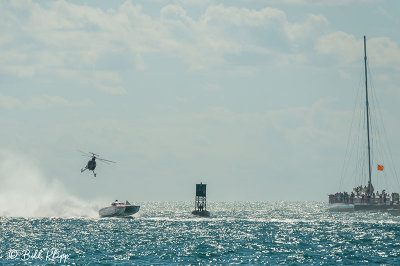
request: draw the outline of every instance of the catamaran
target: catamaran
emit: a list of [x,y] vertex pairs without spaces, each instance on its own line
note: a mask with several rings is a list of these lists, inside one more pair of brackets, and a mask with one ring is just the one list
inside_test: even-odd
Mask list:
[[[367,145],[367,151],[368,183],[363,186],[361,185],[353,189],[352,193],[342,192],[337,192],[339,193],[329,195],[329,205],[328,210],[335,211],[373,210],[380,210],[399,209],[400,204],[399,201],[399,193],[389,193],[385,189],[380,192],[375,190],[371,178],[372,174],[371,151],[370,121],[371,121],[369,101],[368,90],[367,62],[366,43],[366,38],[364,35],[364,65],[365,87],[365,117],[366,125]],[[385,170],[383,164],[377,164],[377,170],[381,171]]]

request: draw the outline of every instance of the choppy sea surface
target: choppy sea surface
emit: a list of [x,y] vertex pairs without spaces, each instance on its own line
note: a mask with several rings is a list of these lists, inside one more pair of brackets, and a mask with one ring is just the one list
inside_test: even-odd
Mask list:
[[66,217],[62,218],[52,217],[0,217],[0,265],[30,264],[37,265],[49,264],[82,265],[178,264],[224,264],[228,263],[263,264],[267,263],[274,264],[398,264],[400,260],[400,218],[387,213],[373,212],[331,213],[327,211],[327,204],[318,202],[233,202],[227,203],[209,202],[208,209],[212,215],[208,218],[193,217],[190,212],[193,207],[191,202],[145,202],[141,204],[140,212],[131,218]]

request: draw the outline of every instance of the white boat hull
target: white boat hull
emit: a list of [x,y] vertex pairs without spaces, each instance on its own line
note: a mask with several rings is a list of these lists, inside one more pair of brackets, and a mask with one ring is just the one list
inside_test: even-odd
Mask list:
[[328,209],[330,211],[343,212],[350,211],[354,211],[354,204],[340,203],[332,203],[334,204],[329,204]]
[[138,212],[140,208],[140,206],[132,205],[125,205],[123,206],[111,206],[103,208],[99,210],[99,215],[101,218],[108,217],[124,217],[132,215]]
[[134,205],[126,205],[125,208],[125,210],[123,214],[119,216],[127,216],[132,215],[138,212],[140,208],[140,206]]
[[125,206],[109,206],[111,207],[106,207],[99,210],[99,213],[100,217],[111,217],[118,216],[122,215],[125,211]]

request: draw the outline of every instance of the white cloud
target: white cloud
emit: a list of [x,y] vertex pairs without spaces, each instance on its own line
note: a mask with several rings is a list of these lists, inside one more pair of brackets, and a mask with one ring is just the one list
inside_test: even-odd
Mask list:
[[[272,8],[264,8],[260,10],[252,10],[247,8],[227,7],[223,5],[219,5],[215,6],[210,6],[206,11],[203,17],[204,23],[220,26],[230,25],[237,26],[249,26],[253,27],[262,26],[268,26],[281,25],[286,22],[286,16],[284,12],[278,9]],[[220,23],[225,24],[225,25],[218,24]]]
[[212,83],[205,83],[203,86],[204,89],[208,91],[214,91],[212,92],[220,91],[221,89],[220,85]]
[[[360,62],[364,55],[363,46],[363,37],[356,38],[354,35],[340,31],[321,36],[317,41],[315,47],[316,51],[321,54],[325,54],[336,58],[341,64],[346,65],[356,62]],[[369,60],[374,66],[383,67],[391,67],[400,70],[399,64],[400,60],[400,50],[397,44],[390,39],[385,37],[376,37],[369,39],[367,37],[367,55]]]
[[100,84],[99,83],[98,87],[101,90],[110,94],[121,95],[123,95],[127,93],[127,91],[124,87],[108,86]]
[[[276,146],[275,140],[278,135],[285,140],[285,146],[298,145],[303,145],[317,150],[322,147],[328,147],[336,144],[341,140],[339,136],[344,136],[343,123],[348,120],[349,114],[345,112],[335,110],[330,105],[336,101],[333,99],[322,99],[309,106],[293,108],[272,110],[260,113],[256,112],[238,113],[223,107],[210,107],[198,113],[165,114],[160,117],[148,118],[149,123],[148,130],[155,132],[170,132],[166,134],[172,137],[165,143],[170,143],[172,151],[172,146],[180,146],[176,143],[176,139],[196,143],[192,138],[200,134],[212,146],[224,143],[228,146],[233,143],[244,142],[248,143],[252,142],[259,142],[268,143],[272,146]],[[262,138],[253,138],[252,135],[257,134],[256,132],[264,132],[266,135]],[[217,150],[226,152],[229,147],[219,147]],[[256,144],[251,147],[260,152]],[[243,147],[240,151],[246,150],[249,148]],[[196,128],[202,129],[196,133]],[[154,133],[149,132],[149,137]],[[226,138],[231,139],[226,142]],[[232,138],[236,138],[233,142]]]
[[38,96],[34,96],[25,101],[21,100],[17,98],[1,94],[0,95],[0,107],[7,109],[22,109],[26,110],[37,109],[45,109],[58,106],[67,107],[81,107],[90,106],[94,103],[90,100],[74,101],[70,101],[61,97],[57,96],[44,95]]
[[24,108],[24,104],[19,99],[4,95],[0,94],[0,106],[7,109],[20,108]]
[[243,26],[252,27],[262,27],[263,29],[268,28],[281,31],[290,41],[295,41],[299,39],[306,39],[313,35],[319,29],[324,27],[328,24],[328,20],[322,15],[308,14],[306,21],[299,23],[290,23],[285,12],[276,8],[263,8],[259,10],[245,8],[229,7],[222,5],[210,6],[206,11],[202,19],[203,22],[211,25],[223,28],[228,27],[239,27]]
[[[286,51],[273,51],[261,43],[255,43],[236,34],[237,29],[250,27],[269,35],[265,28],[280,32],[288,43],[308,38],[327,23],[323,16],[310,14],[304,22],[290,23],[282,10],[271,8],[256,9],[229,7],[222,5],[210,5],[197,21],[189,16],[184,8],[178,4],[166,6],[160,10],[160,17],[151,17],[144,13],[141,6],[128,1],[115,10],[103,10],[84,5],[78,5],[65,1],[52,2],[48,5],[28,1],[25,5],[9,6],[5,3],[0,13],[6,26],[0,40],[1,70],[23,77],[30,77],[65,71],[74,71],[77,79],[86,82],[86,71],[95,68],[100,61],[123,51],[131,51],[132,61],[138,70],[146,70],[149,64],[145,60],[147,54],[158,53],[179,58],[193,70],[201,70],[224,64],[229,56],[250,53],[273,56],[288,52]],[[105,87],[123,87],[120,83],[116,82]],[[18,9],[22,10],[30,15],[22,17]],[[110,66],[103,71],[117,71]],[[98,84],[92,84],[101,90],[105,89]],[[231,31],[224,31],[228,28],[234,29]],[[124,91],[118,88],[118,94]],[[116,91],[106,89],[112,93]]]
[[111,94],[119,94],[119,95],[128,93],[127,92],[127,90],[123,87],[119,85],[122,83],[118,74],[118,73],[110,71],[94,71],[87,73],[87,78],[85,78],[85,80],[88,84],[92,84],[96,87],[103,91],[107,92]]
[[332,55],[345,64],[353,63],[354,61],[358,61],[362,52],[362,42],[360,39],[356,39],[353,35],[340,31],[329,34],[321,36],[317,41],[315,47],[316,51],[322,54]]
[[136,54],[136,61],[135,59],[136,65],[136,69],[141,70],[146,70],[148,67],[143,58],[140,54]]
[[339,69],[338,72],[341,78],[342,77],[344,79],[350,79],[351,77],[351,75],[345,71]]
[[[362,4],[379,3],[383,1],[384,0],[337,0],[333,1],[325,0],[265,0],[263,1],[269,4],[277,4],[294,5],[315,6],[324,7],[324,6],[328,7],[333,6],[345,6],[357,4]],[[259,1],[257,0],[252,0],[255,1]]]
[[367,41],[367,52],[371,59],[374,65],[381,66],[389,67],[391,66],[397,68],[398,71],[400,71],[400,50],[397,43],[393,42],[390,38],[384,37],[380,37],[378,38],[373,38]]
[[[337,0],[333,1],[321,0],[241,0],[236,2],[242,2],[247,3],[251,2],[260,3],[271,5],[292,5],[297,6],[295,5],[314,6],[345,6],[353,4],[360,4],[379,3],[384,0]],[[186,5],[205,5],[216,4],[222,1],[210,0],[146,0],[151,2],[160,3],[170,3],[172,2],[177,4]]]
[[318,29],[324,28],[328,25],[328,21],[323,15],[319,15],[309,14],[305,22],[304,23],[300,23],[288,24],[286,28],[286,31],[289,39],[294,41],[297,40],[306,40],[311,37],[309,36],[314,36],[318,31]]

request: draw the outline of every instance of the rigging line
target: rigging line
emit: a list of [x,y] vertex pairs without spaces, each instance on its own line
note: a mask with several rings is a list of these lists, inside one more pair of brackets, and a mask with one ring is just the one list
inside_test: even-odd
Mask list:
[[360,159],[361,153],[360,155],[361,147],[361,141],[360,137],[359,132],[357,132],[352,150],[353,155],[354,153],[353,160],[348,162],[353,164],[352,170],[353,168],[353,178],[352,178],[354,181],[357,180],[357,186],[360,185],[362,177],[361,175],[360,177],[362,161]]
[[364,69],[362,66],[362,79],[359,88],[358,106],[357,104],[359,119],[358,118],[357,137],[357,146],[355,150],[357,155],[356,160],[357,168],[358,166],[357,173],[354,175],[358,176],[359,186],[365,183],[364,177],[365,179],[365,156],[366,150],[364,145],[365,143],[366,137],[364,133],[366,128],[366,124],[365,121],[366,117],[365,102],[363,101],[364,97],[360,97],[364,94]]
[[[354,149],[349,149],[350,143],[353,144],[351,141],[353,128],[354,123],[357,110],[357,101],[359,99],[360,89],[356,90],[356,97],[354,100],[354,104],[352,105],[356,107],[356,108],[353,109],[353,112],[347,139],[346,150],[344,158],[344,163],[343,161],[340,177],[341,175],[339,186],[339,191],[341,191],[343,185],[344,175],[347,170],[349,164],[346,164],[346,162],[352,161],[348,159],[352,157],[352,152]],[[358,87],[360,87],[360,85],[362,81],[362,71],[360,74],[359,83]],[[349,155],[349,150],[350,150],[350,154]]]
[[[378,99],[376,95],[375,90],[373,90],[374,94],[375,105],[377,106],[377,113],[381,122],[382,130],[381,136],[382,134],[384,139],[382,142],[383,146],[383,153],[388,153],[382,155],[384,156],[388,155],[386,156],[390,159],[389,163],[393,166],[388,169],[392,169],[394,174],[393,178],[395,182],[398,186],[400,189],[400,183],[396,169],[393,158],[393,154],[390,147],[389,142],[388,134],[384,122],[383,124],[383,119],[382,110],[379,103]],[[371,88],[375,88],[373,81],[374,80],[370,78]],[[371,78],[371,71],[372,71],[368,64],[367,64],[369,72]],[[388,177],[384,179],[387,181]],[[384,176],[386,177],[386,173]]]
[[360,97],[363,91],[361,83],[360,83],[358,87],[357,102],[355,106],[356,108],[355,109],[357,113],[357,118],[358,124],[354,131],[355,131],[354,140],[354,147],[351,151],[355,154],[353,163],[355,167],[353,169],[353,176],[354,174],[353,180],[357,182],[359,182],[355,185],[358,186],[363,183],[362,180],[363,172],[362,165],[364,160],[361,160],[364,154],[363,139],[363,133],[361,136],[361,131],[359,131],[363,129],[364,121],[363,123],[364,119],[365,116],[363,115],[365,110],[361,107],[361,97]]
[[[379,139],[382,143],[378,144],[379,148],[375,150],[378,152],[378,156],[380,163],[383,163],[386,167],[385,171],[380,176],[382,176],[387,187],[389,187],[388,185],[390,184],[390,187],[397,187],[399,186],[399,181],[397,177],[396,169],[394,166],[394,164],[391,156],[392,154],[390,150],[390,146],[388,140],[386,131],[384,131],[379,133]],[[382,112],[380,108],[378,108],[378,113],[381,117],[381,121],[383,121],[382,118]],[[389,164],[387,165],[385,164],[386,160],[385,160],[387,157]],[[384,128],[384,123],[380,123]]]
[[[379,122],[383,121],[379,119],[380,110],[377,97],[375,90],[375,89],[371,84],[372,96],[372,102],[374,103],[373,110],[374,114],[372,123],[374,127],[373,143],[374,147],[374,158],[377,158],[374,160],[374,164],[377,165],[379,160],[380,161],[384,160],[385,156],[385,149],[381,149],[384,148],[381,144],[382,140],[381,138],[382,134],[381,130],[381,126],[379,125],[383,124]],[[378,178],[382,176],[377,173],[376,176],[377,181],[379,179]],[[389,180],[385,179],[385,183]],[[386,175],[383,175],[384,178],[386,178]]]
[[[359,159],[362,157],[363,157],[363,152],[364,150],[361,144],[362,142],[362,137],[360,134],[359,129],[361,125],[362,121],[362,115],[361,118],[358,122],[359,122],[359,124],[357,128],[356,144],[355,151],[356,151],[355,162],[356,167],[354,175],[358,178],[358,184],[356,185],[359,185],[363,183],[362,176],[363,176],[363,172],[362,163],[364,161]],[[360,110],[358,115],[362,114],[362,110],[361,112]]]
[[[360,185],[360,162],[361,164],[360,156],[360,152],[358,151],[362,151],[361,147],[361,143],[362,139],[360,134],[359,129],[360,128],[362,119],[357,119],[358,123],[358,125],[355,129],[354,140],[353,145],[351,150],[352,154],[353,161],[349,160],[349,164],[353,163],[354,167],[352,168],[354,172],[351,174],[353,174],[353,178],[351,178],[355,181],[358,177],[358,182],[357,186]],[[362,113],[358,107],[356,110],[357,114],[357,117],[360,118],[360,113]]]
[[[348,133],[347,143],[346,146],[346,150],[344,158],[344,161],[342,165],[341,176],[339,187],[339,191],[341,191],[343,183],[344,175],[344,170],[346,167],[346,162],[348,157],[349,149],[350,140],[351,132],[353,126],[355,110],[354,109],[351,122],[350,129]],[[351,151],[350,154],[351,156]]]
[[[394,176],[393,174],[393,179],[398,186],[400,187],[399,181],[396,169],[393,158],[391,149],[389,143],[387,131],[384,123],[382,123],[383,132],[384,142],[383,140],[384,148],[385,156],[387,156],[390,161],[389,162],[393,167],[388,168],[388,169],[392,169]],[[383,121],[383,117],[381,109],[379,107],[379,114],[382,121]]]
[[369,146],[364,146],[364,142],[365,144],[367,142],[367,138],[364,134],[367,129],[366,123],[367,119],[367,112],[365,108],[363,108],[362,114],[362,127],[363,131],[361,137],[364,140],[362,144],[361,142],[362,150],[362,157],[360,161],[362,165],[363,173],[363,182],[364,184],[368,183],[365,181],[369,179],[369,171],[365,172],[365,168],[369,167],[366,165],[365,158],[368,158],[368,151],[366,148]]
[[[366,150],[364,145],[365,143],[366,137],[364,133],[366,128],[365,124],[366,116],[366,111],[363,105],[364,104],[361,99],[363,98],[361,96],[359,99],[358,113],[360,118],[358,121],[359,123],[357,129],[358,129],[356,142],[357,146],[355,150],[357,156],[355,161],[357,168],[354,170],[358,171],[354,175],[357,176],[359,181],[359,185],[365,184],[365,166],[366,160],[365,162],[366,154],[367,150]],[[361,94],[364,90],[361,85],[360,88],[360,92]]]
[[[384,181],[386,186],[384,187],[389,188],[387,181],[388,177],[387,179],[384,173]],[[389,192],[389,191],[390,190],[386,191]]]

